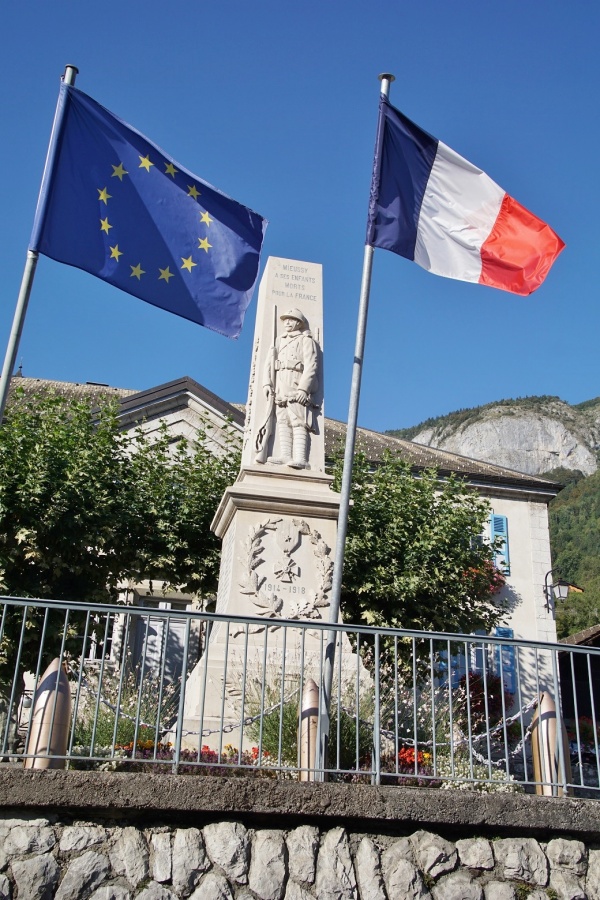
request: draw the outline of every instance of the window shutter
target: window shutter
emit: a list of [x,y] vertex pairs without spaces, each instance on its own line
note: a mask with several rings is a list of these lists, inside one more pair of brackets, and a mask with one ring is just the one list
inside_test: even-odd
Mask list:
[[508,530],[507,517],[502,515],[497,515],[492,512],[490,523],[490,530],[492,542],[498,537],[502,538],[502,544],[495,556],[495,563],[498,569],[506,575],[510,575],[510,561],[508,537]]
[[[496,674],[502,677],[505,690],[511,693],[516,693],[515,646],[497,645],[495,648],[495,664]],[[499,637],[512,639],[514,635],[513,629],[504,627],[495,627],[495,635]]]

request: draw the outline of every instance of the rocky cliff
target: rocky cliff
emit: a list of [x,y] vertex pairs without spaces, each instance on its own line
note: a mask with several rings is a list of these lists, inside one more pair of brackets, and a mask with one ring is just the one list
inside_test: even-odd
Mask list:
[[574,406],[556,397],[529,397],[512,400],[504,400],[471,409],[462,410],[424,422],[413,428],[387,432],[423,444],[499,465],[533,475],[537,475],[559,468],[579,470],[587,476],[597,470],[600,445],[600,397]]

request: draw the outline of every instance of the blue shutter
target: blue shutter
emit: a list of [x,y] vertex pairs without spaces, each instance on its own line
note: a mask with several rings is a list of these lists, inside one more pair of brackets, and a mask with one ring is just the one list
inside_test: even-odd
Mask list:
[[495,563],[498,569],[506,575],[510,575],[510,561],[508,537],[508,530],[507,517],[502,515],[491,514],[490,530],[492,542],[498,537],[502,538],[502,544],[495,557]]
[[[495,648],[495,669],[498,676],[502,675],[505,690],[511,693],[515,693],[516,689],[515,650],[514,646],[498,645]],[[495,627],[495,635],[499,637],[512,639],[514,635],[513,629],[504,627]]]

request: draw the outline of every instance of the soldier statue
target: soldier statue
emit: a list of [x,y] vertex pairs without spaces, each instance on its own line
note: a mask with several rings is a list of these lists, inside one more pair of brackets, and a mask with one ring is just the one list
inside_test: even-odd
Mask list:
[[293,308],[279,316],[285,330],[271,348],[266,362],[263,383],[263,389],[269,405],[267,420],[256,438],[257,462],[265,462],[266,446],[272,429],[273,411],[275,415],[278,454],[268,458],[269,463],[300,469],[309,469],[309,433],[316,433],[316,415],[318,408],[313,399],[318,387],[318,346],[308,328],[308,321],[300,310]]

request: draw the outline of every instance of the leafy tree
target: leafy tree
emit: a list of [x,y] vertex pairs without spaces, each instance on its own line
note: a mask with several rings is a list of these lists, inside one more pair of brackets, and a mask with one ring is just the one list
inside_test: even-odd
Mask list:
[[588,627],[600,624],[600,470],[592,475],[572,481],[551,503],[549,515],[554,577],[559,576],[584,588],[584,593],[570,592],[566,602],[557,604],[556,613],[557,631],[559,638],[565,638]]
[[[346,621],[401,628],[470,633],[480,628],[488,631],[502,619],[505,609],[503,604],[493,599],[504,583],[504,578],[493,565],[494,549],[480,538],[489,514],[489,505],[454,476],[441,481],[434,470],[426,470],[415,477],[408,464],[396,455],[389,454],[373,469],[363,453],[355,456],[352,496],[342,591],[342,611]],[[337,485],[341,477],[341,463],[338,459],[335,471]]]
[[[91,602],[114,601],[119,582],[148,580],[200,595],[216,590],[221,543],[208,527],[224,490],[235,479],[240,461],[233,442],[229,451],[216,456],[201,439],[192,446],[182,439],[173,444],[165,427],[150,439],[140,428],[132,435],[121,431],[116,404],[108,401],[92,411],[89,404],[54,395],[31,397],[16,393],[0,430],[0,592],[10,595]],[[22,625],[21,612],[5,615],[0,646],[0,684],[12,673]],[[21,668],[36,668],[41,614],[29,610]],[[50,656],[58,653],[63,627],[47,630],[47,649]]]

